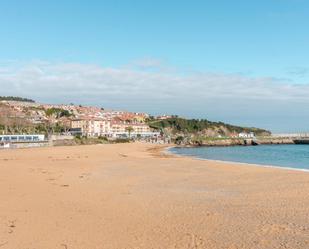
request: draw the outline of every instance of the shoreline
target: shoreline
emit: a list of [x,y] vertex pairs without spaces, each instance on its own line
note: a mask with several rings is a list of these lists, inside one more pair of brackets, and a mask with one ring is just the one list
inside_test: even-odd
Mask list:
[[[305,169],[289,167],[279,166],[275,165],[271,165],[252,163],[239,162],[233,161],[229,161],[212,159],[208,159],[199,157],[192,155],[182,155],[174,153],[170,151],[169,150],[173,148],[177,148],[177,146],[172,146],[168,147],[163,151],[169,155],[171,155],[182,158],[190,158],[192,159],[204,161],[211,162],[225,163],[235,165],[242,165],[252,167],[275,168],[274,169],[284,170],[299,171],[309,173],[309,169]],[[202,146],[205,147],[210,147],[208,146]]]
[[197,141],[193,140],[186,143],[182,143],[178,145],[180,146],[189,147],[210,147],[215,146],[219,147],[234,146],[247,146],[268,145],[272,145],[295,144],[294,139],[295,138],[274,137],[260,137],[254,138],[256,137],[252,138],[229,138],[213,139]]

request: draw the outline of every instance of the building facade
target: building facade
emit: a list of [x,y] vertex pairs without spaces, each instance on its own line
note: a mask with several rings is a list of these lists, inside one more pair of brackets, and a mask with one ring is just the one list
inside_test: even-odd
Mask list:
[[71,128],[76,129],[80,129],[82,134],[86,136],[96,137],[101,136],[105,136],[109,134],[110,132],[110,121],[106,120],[98,119],[76,119],[71,121]]
[[95,137],[102,136],[115,137],[113,138],[122,137],[137,137],[139,136],[144,137],[157,136],[160,134],[157,132],[152,132],[150,128],[147,124],[138,122],[132,123],[120,120],[121,119],[115,119],[111,121],[102,119],[75,119],[71,121],[71,129],[73,130],[80,129],[80,132],[85,136]]
[[116,137],[139,137],[137,136],[144,137],[149,137],[158,136],[161,134],[158,132],[152,132],[150,128],[147,124],[141,123],[129,123],[121,121],[112,121],[111,124],[111,136]]

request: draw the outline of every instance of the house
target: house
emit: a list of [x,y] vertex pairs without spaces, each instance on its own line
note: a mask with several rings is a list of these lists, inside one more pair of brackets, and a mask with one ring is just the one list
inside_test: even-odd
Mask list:
[[244,132],[240,133],[238,135],[239,138],[255,138],[255,134],[252,132],[248,133]]
[[173,117],[171,115],[167,115],[163,114],[165,115],[157,116],[156,119],[161,120],[169,119]]

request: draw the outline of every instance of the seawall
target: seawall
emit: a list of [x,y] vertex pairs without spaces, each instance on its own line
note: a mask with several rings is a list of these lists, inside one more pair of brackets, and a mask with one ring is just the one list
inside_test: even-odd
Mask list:
[[184,145],[191,146],[235,146],[239,145],[246,146],[264,144],[294,144],[293,139],[291,138],[283,138],[265,137],[261,137],[263,138],[249,139],[236,139],[232,138],[230,139],[212,139],[200,141],[191,141]]

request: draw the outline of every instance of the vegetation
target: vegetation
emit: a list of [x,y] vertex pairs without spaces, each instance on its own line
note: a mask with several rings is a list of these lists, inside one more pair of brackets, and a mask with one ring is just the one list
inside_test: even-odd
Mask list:
[[118,138],[114,140],[109,141],[112,143],[129,143],[130,141],[130,139],[122,138]]
[[177,136],[175,140],[175,143],[179,145],[180,144],[184,141],[184,137],[182,136]]
[[129,126],[128,127],[127,126],[125,130],[128,132],[129,136],[130,139],[131,137],[131,132],[135,131],[134,130],[133,127]]
[[107,137],[103,136],[99,136],[98,139],[102,141],[106,141],[107,142],[108,141]]
[[66,110],[59,108],[50,108],[45,111],[45,112],[47,116],[55,116],[57,118],[66,117],[70,117],[74,115],[67,110]]
[[26,102],[35,103],[35,101],[31,99],[21,97],[7,96],[0,96],[0,101],[4,101],[2,100],[9,101],[15,101]]
[[68,128],[64,124],[58,123],[52,124],[47,122],[39,124],[33,124],[23,118],[13,117],[11,118],[6,118],[4,119],[0,118],[0,134],[44,134],[47,136],[53,134],[58,134],[62,133],[67,132]]
[[31,111],[29,110],[34,111],[44,111],[46,110],[42,107],[38,106],[28,106],[24,108],[26,110]]
[[74,139],[75,144],[79,145],[94,144],[104,144],[109,143],[109,142],[106,137],[88,137],[77,135],[76,135]]
[[155,129],[162,130],[169,128],[175,133],[188,133],[192,134],[204,131],[208,129],[217,129],[220,134],[224,135],[224,129],[231,133],[233,132],[237,133],[244,132],[253,132],[258,135],[259,134],[270,134],[270,132],[266,130],[257,128],[245,127],[236,126],[228,124],[221,122],[214,122],[204,119],[187,119],[175,117],[162,120],[149,120],[148,123],[150,127]]
[[131,141],[128,139],[122,138],[118,138],[114,140],[108,140],[108,138],[103,136],[95,137],[88,137],[76,135],[74,139],[74,143],[78,145],[95,144],[99,144],[116,143],[127,143]]

